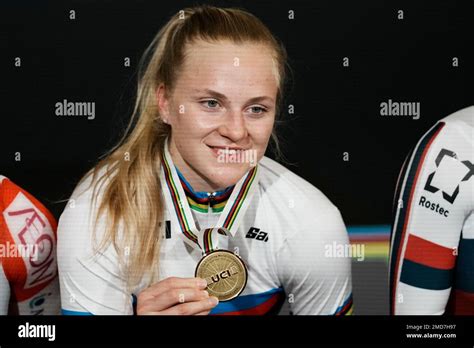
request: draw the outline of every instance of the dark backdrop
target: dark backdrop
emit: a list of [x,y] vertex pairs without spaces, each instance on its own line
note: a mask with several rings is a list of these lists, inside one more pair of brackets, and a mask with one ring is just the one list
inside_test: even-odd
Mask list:
[[[372,1],[252,1],[210,2],[215,5],[244,7],[262,19],[286,45],[294,73],[292,92],[287,95],[286,105],[294,104],[295,114],[285,115],[286,123],[281,129],[288,167],[320,188],[342,211],[347,224],[377,224],[390,222],[391,202],[398,172],[407,153],[421,135],[437,120],[463,107],[474,104],[473,83],[474,71],[473,62],[472,8],[467,7],[468,1]],[[65,204],[54,202],[68,197],[77,181],[105,150],[113,144],[130,114],[136,83],[136,65],[145,47],[169,16],[186,6],[198,2],[178,1],[69,1],[63,2],[3,1],[0,8],[1,42],[0,66],[2,109],[0,127],[0,172],[38,196],[58,217]],[[71,101],[95,101],[96,117],[93,121],[83,117],[59,117],[55,115],[55,103],[64,99]],[[387,100],[421,102],[421,116],[418,121],[408,117],[380,117],[380,103]],[[21,57],[22,68],[14,67],[14,57]],[[123,67],[124,57],[131,57],[131,67]],[[459,57],[459,67],[452,67],[452,57]],[[70,9],[76,10],[76,20],[69,20]],[[288,20],[288,10],[294,10],[295,20]],[[349,57],[350,67],[343,67],[343,57]],[[397,19],[399,9],[404,10],[404,20]],[[15,152],[21,152],[21,162],[15,162]],[[343,161],[344,151],[349,152],[349,162]]]
[[[295,114],[284,114],[285,124],[280,130],[287,167],[308,180],[325,193],[340,209],[347,225],[390,224],[393,193],[399,171],[405,156],[425,131],[440,118],[474,103],[473,84],[474,79],[472,1],[335,1],[326,1],[227,1],[209,2],[216,5],[244,7],[259,17],[286,46],[294,73],[291,93],[287,94],[285,105],[294,104]],[[0,172],[38,197],[58,217],[78,180],[118,138],[131,113],[136,83],[136,65],[144,49],[167,19],[181,8],[198,3],[185,1],[67,1],[63,2],[3,0],[0,5],[0,93],[2,105],[0,124]],[[354,264],[354,289],[357,314],[387,313],[386,263]],[[63,99],[96,103],[96,116],[93,121],[83,117],[59,117],[55,115],[55,104]],[[379,104],[389,99],[401,102],[420,102],[422,116],[417,120],[407,117],[381,117]],[[76,10],[76,20],[69,20],[69,10]],[[14,67],[15,57],[21,57],[22,67]],[[124,67],[124,57],[131,57],[131,67]],[[295,20],[288,20],[288,10],[294,10]],[[459,67],[452,67],[453,57],[459,58]],[[343,57],[349,57],[349,67],[343,67]],[[15,161],[15,152],[21,152],[21,162]],[[349,152],[349,161],[343,161],[343,152]],[[403,10],[404,20],[398,19],[398,10]]]

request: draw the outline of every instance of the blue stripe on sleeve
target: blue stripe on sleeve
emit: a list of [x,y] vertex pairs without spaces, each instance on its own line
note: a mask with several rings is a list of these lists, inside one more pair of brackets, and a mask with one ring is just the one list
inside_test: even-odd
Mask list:
[[72,311],[72,310],[61,309],[62,316],[63,315],[67,315],[84,316],[92,316],[93,314],[89,312]]

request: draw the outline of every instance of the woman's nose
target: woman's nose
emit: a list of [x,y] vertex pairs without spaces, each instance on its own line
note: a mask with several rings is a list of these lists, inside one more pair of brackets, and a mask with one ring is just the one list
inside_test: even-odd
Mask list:
[[237,142],[248,135],[247,127],[243,113],[239,111],[229,110],[223,120],[223,124],[219,127],[219,131],[221,135],[227,137],[233,141],[233,142]]

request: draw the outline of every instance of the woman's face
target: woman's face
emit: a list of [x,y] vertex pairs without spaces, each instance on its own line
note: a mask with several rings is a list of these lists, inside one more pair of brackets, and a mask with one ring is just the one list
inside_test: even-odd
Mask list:
[[261,159],[265,152],[274,125],[277,90],[277,77],[270,49],[262,45],[248,43],[239,45],[224,41],[213,43],[198,41],[187,46],[185,62],[177,77],[174,88],[171,95],[162,84],[157,91],[160,114],[164,122],[171,126],[170,153],[176,165],[196,191],[212,191],[221,189],[234,184],[245,174],[248,169]]

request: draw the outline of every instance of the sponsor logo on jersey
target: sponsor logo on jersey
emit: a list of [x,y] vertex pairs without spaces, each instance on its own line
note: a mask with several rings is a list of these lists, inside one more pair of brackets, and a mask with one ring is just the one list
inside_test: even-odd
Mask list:
[[[17,303],[19,312],[23,315],[44,315],[46,309],[50,312],[45,314],[58,314],[56,313],[52,313],[52,309],[56,307],[56,301],[60,300],[53,296],[53,292],[58,294],[57,283],[53,282],[32,298]],[[57,305],[59,308],[59,303]]]
[[429,201],[425,196],[421,196],[418,205],[437,213],[442,216],[447,217],[449,216],[449,210],[448,210],[443,207],[438,203]]
[[[429,174],[424,189],[429,192],[434,194],[441,190],[443,199],[451,204],[454,203],[460,191],[460,183],[469,180],[474,174],[474,165],[468,161],[460,161],[454,152],[446,149],[441,149],[435,160],[436,170]],[[422,205],[421,199],[419,205]]]
[[24,194],[20,192],[4,212],[4,217],[11,235],[17,245],[34,245],[34,253],[23,258],[25,266],[28,270],[24,289],[28,289],[50,280],[56,276],[57,268],[55,257],[55,251],[54,232],[49,222],[42,212],[34,206],[34,205]]
[[260,230],[259,228],[251,227],[247,233],[246,236],[246,238],[253,239],[265,242],[269,241],[268,240],[268,233]]

